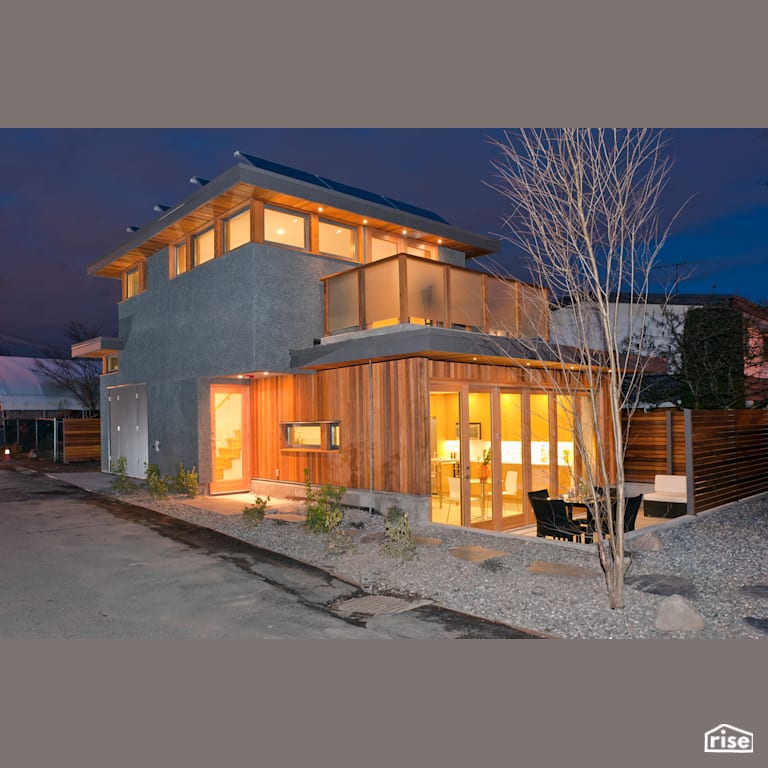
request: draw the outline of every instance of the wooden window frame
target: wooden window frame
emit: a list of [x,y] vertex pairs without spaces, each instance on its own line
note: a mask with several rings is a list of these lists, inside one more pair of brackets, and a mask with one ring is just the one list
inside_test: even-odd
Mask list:
[[[122,299],[125,300],[141,294],[146,291],[147,284],[146,275],[146,265],[145,261],[141,261],[136,264],[128,268],[123,272],[122,279]],[[138,272],[138,287],[135,293],[129,294],[129,275],[135,272]]]
[[[253,232],[252,220],[253,212],[251,205],[246,205],[220,217],[221,223],[221,254],[215,253],[214,258],[246,245],[252,242],[250,238]],[[249,215],[248,227],[249,233],[248,239],[244,242],[231,248],[228,245],[228,223],[246,213]]]

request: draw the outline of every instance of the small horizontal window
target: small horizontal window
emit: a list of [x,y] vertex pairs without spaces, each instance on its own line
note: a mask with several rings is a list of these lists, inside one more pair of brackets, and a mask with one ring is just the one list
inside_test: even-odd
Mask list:
[[340,422],[322,421],[320,422],[294,422],[282,424],[283,448],[288,449],[313,450],[338,450],[340,446]]

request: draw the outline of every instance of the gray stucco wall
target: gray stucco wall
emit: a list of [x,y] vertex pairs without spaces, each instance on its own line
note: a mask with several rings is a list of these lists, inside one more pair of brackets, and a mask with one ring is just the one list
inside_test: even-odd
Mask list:
[[[120,370],[102,379],[102,399],[107,385],[147,383],[149,461],[158,464],[164,473],[175,474],[180,462],[188,468],[197,466],[201,482],[209,482],[211,475],[208,382],[213,378],[252,371],[288,371],[289,349],[310,347],[323,334],[323,291],[320,277],[345,269],[345,262],[270,245],[248,244],[170,280],[167,248],[153,255],[147,262],[147,291],[119,304],[119,335],[125,342],[120,357]],[[154,441],[159,441],[160,451],[153,450]]]

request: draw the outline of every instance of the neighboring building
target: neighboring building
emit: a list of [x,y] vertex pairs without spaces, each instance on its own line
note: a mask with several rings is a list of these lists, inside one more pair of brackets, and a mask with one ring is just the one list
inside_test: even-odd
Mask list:
[[380,510],[398,502],[413,518],[503,530],[534,522],[524,493],[534,488],[568,489],[583,468],[564,414],[572,406],[583,419],[590,405],[586,392],[567,404],[546,382],[564,375],[581,382],[578,369],[565,374],[547,370],[546,358],[536,352],[548,334],[547,294],[520,282],[495,278],[465,265],[498,249],[496,240],[454,227],[430,211],[237,152],[235,165],[132,235],[126,243],[89,266],[89,274],[122,281],[118,338],[89,340],[73,346],[73,356],[102,357],[102,467],[106,472],[120,455],[128,459],[129,475],[142,476],[149,461],[171,475],[180,464],[197,467],[204,490],[212,494],[249,490],[273,497],[303,493],[305,470],[314,484],[330,483],[347,488],[346,502]]
[[[636,342],[643,327],[645,331],[643,346],[645,355],[666,360],[668,364],[668,373],[673,374],[680,370],[680,343],[687,314],[692,308],[711,307],[725,307],[735,310],[742,316],[745,332],[744,363],[744,389],[747,406],[768,403],[768,309],[740,297],[726,294],[679,294],[667,295],[661,294],[649,294],[645,306],[636,304],[625,293],[619,296],[617,320],[617,336],[621,343]],[[551,339],[566,345],[575,343],[577,331],[571,308],[566,304],[553,310],[551,320]],[[603,349],[602,336],[596,317],[587,334],[591,348]],[[663,405],[675,405],[673,401]]]
[[0,356],[0,413],[4,419],[22,419],[49,418],[83,414],[84,410],[83,406],[71,392],[39,375],[36,371],[36,358],[26,357]]
[[84,416],[84,406],[66,389],[40,376],[35,370],[36,358],[8,356],[0,356],[0,446],[18,445],[26,451],[43,447],[52,449],[56,431],[54,420],[65,416]]

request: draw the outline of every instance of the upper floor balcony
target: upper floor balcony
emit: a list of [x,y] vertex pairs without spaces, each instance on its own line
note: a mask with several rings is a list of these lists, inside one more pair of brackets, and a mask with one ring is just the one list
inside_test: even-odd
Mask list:
[[517,281],[402,253],[324,277],[325,335],[364,330],[397,324],[428,325],[450,329],[457,329],[513,338],[548,338],[549,330],[548,298],[546,291]]

